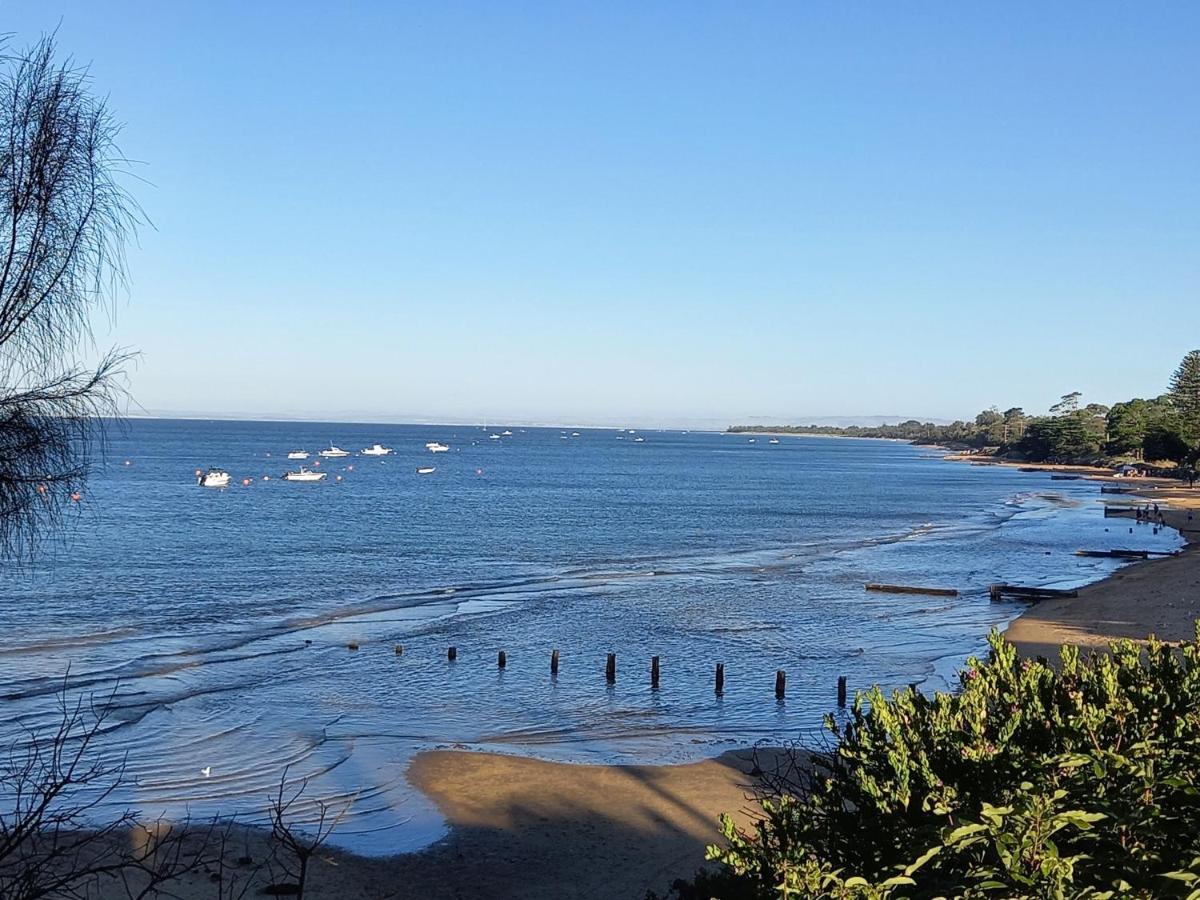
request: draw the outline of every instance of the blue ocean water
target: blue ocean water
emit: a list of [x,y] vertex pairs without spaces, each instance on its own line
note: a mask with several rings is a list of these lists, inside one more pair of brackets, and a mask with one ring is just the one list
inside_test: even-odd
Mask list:
[[[789,436],[772,445],[764,436],[570,429],[478,427],[136,420],[114,437],[107,465],[91,482],[70,532],[31,567],[6,571],[0,584],[0,741],[52,722],[65,673],[73,691],[115,696],[102,747],[128,758],[129,781],[112,800],[157,812],[257,816],[286,766],[289,780],[308,779],[308,797],[354,799],[337,840],[360,852],[387,853],[419,846],[440,834],[440,820],[403,777],[412,754],[431,747],[469,746],[571,761],[660,762],[693,759],[757,741],[812,737],[835,702],[839,674],[854,688],[920,682],[928,690],[953,688],[953,670],[1020,608],[988,601],[991,581],[1067,585],[1096,580],[1114,569],[1113,561],[1074,556],[1077,548],[1127,546],[1126,529],[1104,520],[1096,483],[944,462],[934,451],[894,442]],[[357,452],[320,464],[328,479],[311,485],[281,481],[289,449],[317,450],[332,443]],[[865,593],[867,580],[960,588],[960,599]],[[194,471],[212,465],[229,470],[234,485],[221,491],[197,486]],[[1138,535],[1138,545],[1177,546],[1175,534]],[[356,453],[378,441],[397,450],[383,459]],[[787,671],[788,697],[775,700],[775,670]],[[661,657],[662,683],[650,689],[649,659]],[[725,693],[713,694],[713,668],[725,663]],[[617,683],[606,684],[603,663],[617,653]],[[562,653],[557,679],[549,675],[550,650]],[[423,445],[436,439],[452,449],[433,456]]]

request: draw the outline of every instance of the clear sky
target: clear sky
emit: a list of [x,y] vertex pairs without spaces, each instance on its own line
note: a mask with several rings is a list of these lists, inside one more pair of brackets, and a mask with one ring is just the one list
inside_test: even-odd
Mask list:
[[0,27],[22,43],[58,26],[60,47],[91,67],[95,85],[125,124],[121,145],[147,183],[133,187],[152,223],[130,257],[131,291],[97,338],[143,351],[130,385],[145,409],[377,418],[715,421],[893,414],[954,419],[994,404],[1040,411],[1071,389],[1099,402],[1159,393],[1182,353],[1200,344],[1200,3],[496,3],[120,2],[0,0]]

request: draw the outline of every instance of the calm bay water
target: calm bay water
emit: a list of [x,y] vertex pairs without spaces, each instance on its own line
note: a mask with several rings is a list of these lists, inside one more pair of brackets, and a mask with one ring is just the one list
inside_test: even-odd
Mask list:
[[[337,840],[362,852],[382,853],[415,847],[440,834],[440,820],[403,779],[406,764],[421,748],[463,745],[574,762],[686,761],[759,740],[812,736],[835,701],[835,678],[847,674],[852,688],[920,682],[929,690],[951,688],[954,669],[1019,609],[989,602],[985,587],[996,580],[1065,585],[1095,580],[1113,569],[1112,561],[1075,557],[1076,548],[1127,546],[1126,529],[1106,526],[1095,483],[943,462],[928,450],[892,442],[786,437],[773,446],[763,437],[649,431],[643,444],[613,430],[519,429],[497,441],[477,427],[137,420],[115,439],[107,468],[92,480],[72,533],[35,565],[0,580],[0,740],[53,721],[55,696],[69,667],[74,690],[116,695],[103,744],[106,752],[128,754],[130,782],[114,800],[148,811],[258,815],[285,767],[290,779],[310,778],[309,797],[357,797]],[[398,450],[392,457],[324,460],[325,483],[281,482],[288,450],[336,445],[356,451],[377,441]],[[944,585],[963,590],[961,599],[866,594],[866,580]],[[193,472],[211,464],[229,470],[235,484],[224,491],[197,487]],[[602,673],[606,652],[618,654],[618,681],[608,687]],[[1174,547],[1175,534],[1138,534],[1138,544]],[[662,658],[662,684],[652,692],[647,673],[652,654]],[[725,696],[712,694],[714,663],[726,663]],[[788,671],[788,697],[774,700],[774,672]],[[549,676],[550,649],[562,651],[558,678]],[[424,443],[449,443],[451,452],[431,456]]]

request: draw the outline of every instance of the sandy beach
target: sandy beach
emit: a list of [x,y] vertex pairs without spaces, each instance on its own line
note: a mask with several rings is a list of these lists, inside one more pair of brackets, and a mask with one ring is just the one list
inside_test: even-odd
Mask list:
[[[1194,636],[1194,622],[1200,615],[1200,493],[1179,490],[1170,495],[1166,490],[1144,494],[1162,505],[1170,496],[1173,507],[1161,509],[1168,526],[1178,529],[1189,542],[1178,555],[1134,563],[1103,580],[1081,589],[1078,597],[1047,600],[1032,606],[1010,625],[1005,634],[1026,655],[1057,659],[1058,647],[1065,643],[1088,649],[1101,649],[1114,638],[1145,639],[1148,634],[1173,642]],[[1193,519],[1188,521],[1188,510],[1193,510]]]
[[[704,845],[717,839],[718,815],[727,811],[746,823],[755,757],[751,751],[736,751],[691,764],[664,766],[617,766],[561,764],[492,753],[438,750],[420,754],[409,769],[408,780],[435,801],[451,828],[451,835],[422,852],[385,858],[362,858],[334,849],[320,851],[311,866],[306,897],[327,900],[380,900],[398,898],[523,900],[643,898],[648,890],[665,893],[673,879],[690,876],[704,863]],[[272,882],[266,870],[254,871],[267,854],[264,832],[241,829],[226,855],[227,871],[251,880],[250,897]],[[186,900],[212,897],[215,892],[212,869],[189,876],[174,891]],[[776,765],[777,754],[764,750],[763,767]],[[253,862],[238,865],[243,856]]]

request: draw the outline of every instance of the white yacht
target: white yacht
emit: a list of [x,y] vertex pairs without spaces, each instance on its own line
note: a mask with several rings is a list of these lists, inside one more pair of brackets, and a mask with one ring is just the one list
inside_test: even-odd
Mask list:
[[310,455],[309,452],[302,450],[296,450],[288,453],[287,458],[290,459],[299,460],[308,459]]
[[323,480],[327,477],[327,473],[311,471],[302,466],[298,471],[289,471],[282,476],[284,480],[303,482],[315,482]]
[[436,442],[428,442],[425,446],[429,451],[435,453],[450,451],[450,446],[434,441]]
[[228,472],[215,468],[210,468],[207,473],[202,473],[197,475],[197,482],[200,486],[220,488],[227,487],[231,481],[231,477]]
[[328,448],[320,451],[319,455],[328,458],[340,458],[350,456],[350,452],[332,445]]
[[385,456],[394,453],[393,448],[387,448],[376,442],[372,447],[364,449],[361,451],[363,455],[370,456]]
[[501,435],[497,433],[493,433],[488,436],[492,440],[499,440],[501,439]]
[[437,469],[433,466],[423,466],[416,469],[416,473],[420,475],[426,475],[433,474]]
[[506,430],[501,433],[503,437],[504,436],[512,436],[513,432],[510,430]]

